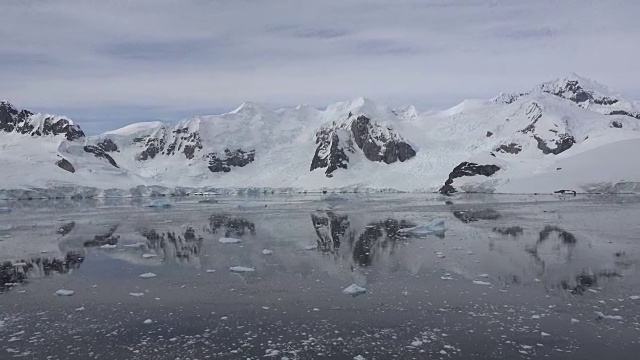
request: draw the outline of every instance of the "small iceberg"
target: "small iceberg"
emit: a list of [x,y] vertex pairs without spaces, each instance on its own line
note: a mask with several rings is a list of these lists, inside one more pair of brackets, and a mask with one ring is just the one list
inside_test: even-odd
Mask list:
[[491,284],[491,283],[483,281],[475,280],[474,279],[473,284],[486,286],[490,286]]
[[231,267],[228,269],[232,272],[241,273],[249,272],[253,272],[256,270],[253,268],[249,267],[237,266],[233,266],[235,267]]
[[152,278],[158,276],[154,273],[150,272],[146,273],[144,273],[138,276],[141,278]]
[[239,243],[243,241],[240,239],[225,237],[221,237],[219,240],[220,243],[224,244],[228,244]]
[[101,246],[100,245],[100,249],[107,249],[105,250],[113,249],[117,248],[117,245],[113,244],[114,245],[110,244],[106,244]]
[[343,293],[350,295],[354,297],[364,294],[367,292],[366,288],[360,286],[354,283],[343,290]]
[[263,255],[272,255],[274,253],[273,250],[265,249],[263,249],[262,252]]
[[145,259],[153,258],[159,256],[156,254],[146,253],[141,256]]
[[410,228],[400,229],[399,232],[406,233],[411,236],[418,237],[426,237],[427,235],[438,234],[443,234],[446,230],[444,220],[438,220],[426,224],[417,226]]
[[152,199],[147,205],[147,207],[154,208],[167,208],[173,206],[165,199]]
[[140,243],[128,244],[124,244],[123,247],[128,248],[142,248],[146,246],[146,244],[144,243],[142,243],[138,242]]
[[60,289],[56,291],[55,294],[59,296],[71,296],[76,292],[72,290]]

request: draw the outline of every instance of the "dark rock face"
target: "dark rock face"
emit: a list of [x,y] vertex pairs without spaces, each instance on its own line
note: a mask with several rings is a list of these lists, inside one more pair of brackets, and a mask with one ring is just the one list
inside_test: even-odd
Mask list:
[[198,131],[189,132],[189,127],[184,127],[182,128],[177,128],[173,130],[173,141],[167,147],[163,154],[168,155],[174,155],[175,151],[182,152],[187,159],[193,159],[195,156],[195,151],[203,148],[201,139]]
[[416,155],[415,150],[397,134],[390,129],[384,128],[362,114],[354,119],[353,114],[349,114],[349,121],[339,125],[334,124],[319,130],[316,134],[316,141],[317,147],[311,164],[310,171],[320,168],[326,168],[325,173],[326,177],[333,177],[332,173],[339,168],[348,169],[349,158],[346,152],[355,153],[355,147],[361,149],[367,160],[391,164],[398,161],[403,162],[408,160]]
[[556,155],[561,153],[567,150],[572,147],[575,143],[575,139],[571,135],[567,134],[558,134],[558,140],[546,141],[535,135],[534,134],[534,138],[537,142],[537,147],[545,154],[552,154]]
[[600,105],[612,105],[617,103],[618,99],[606,97],[607,96],[595,98],[592,93],[583,89],[577,80],[568,80],[561,88],[553,90],[542,90],[545,92],[571,101],[576,103],[591,102]]
[[533,102],[529,106],[526,111],[526,115],[530,123],[520,132],[525,133],[534,133],[536,124],[541,117],[543,113],[541,107],[537,103]]
[[640,113],[637,113],[633,114],[623,110],[613,110],[615,111],[611,111],[608,115],[622,115],[626,116],[633,117],[640,120]]
[[163,150],[166,142],[164,137],[147,137],[145,145],[145,150],[138,155],[137,160],[142,161],[149,160],[147,159],[152,159]]
[[351,132],[355,142],[369,160],[389,164],[399,161],[404,162],[417,154],[410,145],[403,141],[394,138],[389,139],[383,134],[376,135],[376,128],[377,124],[374,125],[368,117],[361,115],[356,118],[351,124]]
[[453,211],[453,215],[458,219],[464,223],[475,222],[479,220],[495,220],[499,218],[500,214],[496,210],[488,208],[489,209],[473,210],[463,210]]
[[43,120],[41,127],[37,128],[31,119],[33,113],[27,110],[18,110],[9,103],[4,101],[0,103],[0,131],[9,132],[13,132],[21,134],[28,134],[32,136],[63,135],[67,140],[71,141],[86,137],[79,126],[71,124],[69,120],[61,118],[56,120],[54,117],[48,117]]
[[211,172],[230,172],[232,167],[243,167],[249,164],[255,160],[255,150],[246,151],[239,149],[232,151],[228,149],[224,149],[224,156],[220,156],[216,153],[211,153],[207,155],[209,165],[208,167]]
[[522,151],[522,146],[516,143],[510,143],[508,144],[503,144],[494,150],[496,151],[511,154],[517,154]]
[[113,166],[117,168],[119,168],[119,167],[114,159],[103,150],[96,146],[89,145],[85,145],[83,148],[85,152],[94,154],[94,156],[98,158],[102,158],[106,160]]
[[68,171],[72,173],[75,173],[75,169],[71,163],[67,160],[63,158],[56,161],[56,165],[62,169]]
[[448,194],[453,193],[457,191],[452,185],[455,178],[467,176],[474,176],[478,175],[487,176],[491,176],[501,169],[496,165],[480,165],[473,163],[467,162],[463,162],[454,168],[450,174],[443,187],[438,191],[443,194]]
[[97,143],[96,146],[105,152],[118,152],[119,150],[117,145],[112,139],[106,138],[105,139]]
[[615,120],[610,123],[610,127],[615,128],[621,128],[623,127],[621,122],[617,121],[616,122]]
[[[316,143],[318,146],[312,160],[310,171],[312,171],[318,168],[326,168],[325,173],[326,177],[333,177],[332,173],[339,168],[347,169],[349,160],[348,156],[345,153],[345,149],[341,146],[338,134],[334,131],[327,129],[323,129],[316,134]],[[354,152],[353,147],[351,143],[346,143],[347,151]]]
[[487,131],[486,136],[486,137],[490,137],[494,134],[490,131]]

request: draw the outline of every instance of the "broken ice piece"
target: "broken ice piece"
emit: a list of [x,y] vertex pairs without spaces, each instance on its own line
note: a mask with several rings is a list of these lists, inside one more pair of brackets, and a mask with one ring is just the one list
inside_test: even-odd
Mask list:
[[219,242],[225,244],[239,243],[243,240],[239,239],[226,237],[221,237],[219,240]]
[[147,319],[143,321],[143,324],[151,324],[153,321],[151,319]]
[[76,292],[72,290],[60,289],[56,291],[55,294],[59,296],[71,296]]
[[117,248],[117,245],[106,244],[99,247],[102,249],[113,249]]
[[490,286],[491,284],[491,283],[483,281],[475,280],[474,279],[473,284],[480,285]]
[[441,252],[435,252],[436,257],[441,258],[445,258],[446,256]]
[[343,293],[348,294],[354,297],[363,294],[367,292],[366,288],[360,286],[354,283],[343,290]]
[[135,297],[139,297],[144,296],[144,293],[129,293],[129,295]]
[[146,273],[144,273],[138,276],[141,278],[152,278],[158,276],[154,273],[150,272]]
[[274,253],[273,250],[265,249],[263,249],[262,252],[263,255],[272,255]]
[[251,272],[255,271],[255,269],[250,267],[238,266],[233,266],[235,267],[231,267],[228,269],[232,272],[242,273],[245,272]]
[[156,254],[146,253],[141,256],[145,259],[147,259],[159,256]]

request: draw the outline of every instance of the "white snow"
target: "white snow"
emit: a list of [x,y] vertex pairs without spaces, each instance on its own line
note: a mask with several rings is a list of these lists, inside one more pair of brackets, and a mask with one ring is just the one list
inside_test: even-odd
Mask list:
[[367,292],[367,289],[358,285],[354,283],[343,290],[343,293],[353,296],[357,296],[363,294]]
[[55,294],[59,296],[72,296],[75,292],[76,291],[64,289],[60,289],[56,291]]
[[226,237],[221,237],[219,240],[220,243],[225,244],[230,244],[239,243],[243,241],[241,239]]
[[254,272],[255,270],[254,268],[241,266],[233,266],[235,267],[231,267],[228,269],[232,272],[242,273],[245,272]]
[[157,276],[156,274],[151,272],[147,272],[147,273],[140,274],[139,277],[142,278],[152,278]]

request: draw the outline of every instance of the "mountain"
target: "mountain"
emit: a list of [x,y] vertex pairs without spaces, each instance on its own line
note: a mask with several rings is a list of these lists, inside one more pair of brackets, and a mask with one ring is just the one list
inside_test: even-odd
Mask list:
[[250,190],[315,191],[326,189],[370,191],[439,191],[449,194],[457,191],[526,193],[549,192],[562,189],[590,192],[639,191],[640,171],[631,156],[640,149],[640,111],[637,104],[605,86],[574,74],[537,85],[528,91],[509,94],[503,93],[490,100],[466,100],[451,109],[439,112],[422,112],[411,106],[393,109],[363,98],[332,104],[321,110],[308,106],[273,110],[249,101],[231,112],[219,115],[195,116],[176,123],[150,122],[134,124],[96,136],[86,137],[80,128],[68,118],[19,110],[7,102],[0,103],[0,167],[8,171],[2,171],[0,197],[51,196],[134,196],[148,194],[179,194],[204,190],[237,192]]

